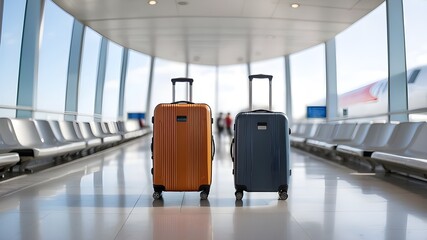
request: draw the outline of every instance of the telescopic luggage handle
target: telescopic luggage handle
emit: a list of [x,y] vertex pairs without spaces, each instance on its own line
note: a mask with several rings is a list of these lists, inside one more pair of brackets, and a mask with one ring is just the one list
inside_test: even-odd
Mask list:
[[271,75],[259,74],[255,74],[257,75],[249,75],[249,107],[251,111],[252,109],[252,80],[255,79],[268,79],[269,81],[269,109],[271,112],[272,108],[272,80],[273,76]]
[[271,75],[259,74],[255,74],[257,75],[249,75],[249,80],[252,81],[254,79],[264,79],[266,78],[270,80],[268,81],[272,81],[273,76]]
[[173,91],[172,96],[173,94],[173,102],[175,102],[175,88],[176,82],[185,82],[189,83],[190,87],[189,94],[189,99],[188,99],[191,103],[192,99],[192,85],[194,80],[191,78],[175,78],[171,79]]

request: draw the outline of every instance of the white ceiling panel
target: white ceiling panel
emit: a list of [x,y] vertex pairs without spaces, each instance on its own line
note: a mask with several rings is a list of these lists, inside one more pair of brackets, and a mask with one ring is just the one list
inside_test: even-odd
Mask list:
[[354,22],[359,19],[366,14],[366,11],[359,9],[334,8],[311,6],[303,5],[296,9],[291,8],[287,2],[285,3],[280,3],[277,8],[274,14],[274,17],[277,18],[292,19],[309,21],[320,22],[338,22],[350,24]]
[[180,16],[203,16],[210,17],[212,16],[217,17],[221,17],[240,16],[242,11],[245,0],[186,0],[174,0],[177,2],[187,2],[187,5],[181,5],[177,4],[177,8]]
[[[231,0],[160,0],[156,6],[149,6],[146,0],[53,0],[61,7],[82,22],[109,39],[131,49],[147,54],[166,59],[176,61],[210,65],[223,65],[241,63],[278,57],[297,52],[329,40],[381,4],[384,0]],[[295,10],[289,6],[295,1],[302,5]]]
[[268,0],[264,1],[254,0],[246,0],[244,4],[242,11],[242,16],[252,18],[271,18],[273,15],[276,8],[280,1],[281,0]]
[[[286,4],[289,6],[293,3],[297,3],[301,5],[302,6],[321,7],[328,8],[332,8],[351,9],[361,0],[281,0],[281,4]],[[375,2],[377,1],[372,1]]]
[[357,4],[353,7],[355,8],[368,10],[377,8],[378,6],[382,4],[382,2],[367,0],[359,0]]

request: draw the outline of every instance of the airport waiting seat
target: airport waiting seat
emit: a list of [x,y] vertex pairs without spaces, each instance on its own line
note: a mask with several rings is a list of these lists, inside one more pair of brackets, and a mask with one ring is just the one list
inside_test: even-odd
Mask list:
[[371,149],[385,146],[388,142],[397,124],[387,123],[372,123],[366,136],[362,143],[358,144],[341,144],[336,147],[338,152],[356,156],[361,157],[370,157],[373,151]]
[[301,123],[293,123],[291,127],[291,134],[299,134],[299,130]]
[[336,150],[337,146],[341,144],[360,145],[364,140],[371,125],[370,123],[358,123],[360,124],[352,123],[343,123],[339,125],[335,135],[331,140],[317,143],[319,144],[316,146],[325,150],[332,151]]
[[[373,147],[364,151],[369,152],[371,156],[374,151],[400,152],[407,148],[410,143],[414,137],[420,127],[426,123],[420,122],[404,122],[397,124],[388,142],[383,146],[377,147]],[[364,155],[369,155],[368,153]]]
[[304,145],[307,139],[313,137],[317,130],[318,126],[318,124],[312,123],[301,123],[298,129],[298,132],[295,133],[290,136],[290,141],[292,146],[301,147]]
[[140,126],[139,120],[131,119],[129,119],[124,122],[118,122],[118,126],[123,129],[124,133],[125,131],[124,138],[127,139],[131,139],[140,137],[146,134],[150,131],[148,127],[142,128]]
[[317,140],[311,139],[313,140],[307,140],[307,144],[313,146],[311,147],[319,148],[325,150],[332,150],[336,149],[331,147],[331,148],[325,146],[332,146],[331,143],[334,142],[349,142],[353,139],[354,135],[355,129],[358,125],[355,123],[340,123],[335,125],[333,132],[329,133],[330,135],[331,136],[321,139]]
[[118,122],[115,122],[112,121],[108,122],[104,122],[105,128],[106,129],[108,129],[108,132],[115,134],[117,134],[121,135],[123,143],[125,141],[127,141],[131,139],[129,138],[125,138],[125,136],[126,132],[120,129]]
[[108,134],[103,130],[102,123],[97,121],[93,121],[89,123],[89,125],[94,135],[102,139],[103,144],[108,145],[113,145],[120,142],[122,138],[121,135],[117,134]]
[[64,134],[60,127],[59,122],[58,120],[50,120],[48,121],[51,128],[57,139],[61,142],[84,142],[84,141],[77,138],[75,139],[66,139],[64,136]]
[[81,122],[75,121],[77,122],[73,122],[76,132],[77,136],[81,139],[95,141],[95,139],[97,139],[96,141],[100,141],[99,147],[98,145],[95,149],[95,150],[102,149],[100,148],[104,147],[103,139],[95,136],[90,126],[89,122]]
[[48,157],[53,157],[58,155],[62,153],[60,149],[56,146],[51,145],[44,142],[46,140],[41,138],[38,132],[34,122],[28,119],[18,119],[0,118],[0,130],[3,142],[6,147],[9,148],[9,152],[14,152],[19,154],[19,161],[20,171],[25,170],[30,161],[37,158]]
[[340,124],[330,123],[320,123],[318,127],[316,134],[312,137],[306,140],[306,144],[311,147],[315,147],[321,142],[327,141],[333,138],[333,137],[336,133],[336,131]]
[[[84,147],[79,153],[80,154],[82,154],[89,148],[86,141],[78,138],[74,130],[73,130],[75,138],[70,138],[67,132],[62,131],[61,127],[58,120],[49,120],[49,124],[52,129],[53,132],[58,140],[62,143],[82,143]],[[67,137],[64,136],[64,133],[67,133]]]
[[0,156],[0,177],[3,178],[4,178],[4,173],[19,162],[20,158],[18,153],[1,153]]
[[10,129],[10,134],[5,140],[9,141],[10,145],[15,145],[13,152],[16,152],[20,155],[21,161],[40,157],[53,156],[57,154],[57,147],[47,144],[42,141],[40,136],[35,126],[34,122],[28,119],[0,119],[10,122],[9,131]]
[[86,143],[81,141],[77,142],[63,142],[59,141],[57,137],[55,135],[51,127],[49,122],[46,120],[32,120],[34,123],[36,127],[43,142],[52,146],[56,146],[58,151],[57,153],[58,155],[62,155],[79,152],[86,148]]
[[305,130],[309,127],[308,125],[312,123],[299,123],[298,126],[298,128],[293,131],[290,137],[291,142],[294,141],[296,142],[304,139],[305,135]]
[[375,151],[371,156],[373,159],[383,165],[385,169],[390,170],[402,170],[406,172],[420,174],[427,179],[427,123],[423,123],[417,130],[413,138],[405,149],[396,149],[394,150],[390,149],[386,151]]
[[113,135],[117,135],[121,137],[120,143],[126,140],[125,138],[124,140],[124,134],[119,131],[116,122],[115,122],[109,121],[111,122],[102,122],[101,125],[102,129],[105,134]]
[[32,150],[28,148],[23,147],[19,142],[16,136],[11,123],[10,119],[6,118],[0,118],[0,172],[3,178],[5,172],[15,165],[24,163],[28,158],[21,159],[19,152],[24,153],[31,152]]
[[0,118],[0,153],[8,153],[15,149],[19,148],[23,148],[22,147],[16,138],[16,136],[11,123],[10,119],[6,118]]
[[84,138],[81,133],[79,128],[78,128],[74,122],[70,121],[58,120],[60,121],[55,121],[59,127],[60,130],[63,135],[63,136],[66,141],[76,142],[74,141],[84,141],[86,144],[86,149],[90,150],[95,148],[101,145],[102,144],[102,140],[98,138],[95,137],[91,138]]

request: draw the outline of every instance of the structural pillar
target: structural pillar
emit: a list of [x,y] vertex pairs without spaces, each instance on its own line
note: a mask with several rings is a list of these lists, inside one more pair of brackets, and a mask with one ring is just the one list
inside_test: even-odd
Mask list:
[[325,45],[326,71],[326,96],[327,118],[328,121],[335,119],[337,116],[337,112],[338,106],[337,101],[337,82],[336,59],[336,46],[335,39],[330,39],[332,40],[327,41]]
[[219,67],[220,66],[216,65],[215,70],[215,103],[214,110],[215,108],[214,116],[216,117],[219,113]]
[[122,58],[121,65],[120,85],[119,95],[118,114],[118,118],[119,120],[123,120],[124,118],[124,108],[125,90],[127,74],[128,63],[129,49],[127,48],[123,48]]
[[155,57],[151,56],[150,66],[149,83],[148,83],[146,107],[145,122],[147,126],[151,126],[152,124],[151,120],[152,116],[151,111],[151,97],[153,82],[154,69],[155,61]]
[[[188,78],[189,78],[189,64],[187,61],[185,69],[185,77]],[[186,99],[189,100],[189,88],[190,86],[187,82],[186,84],[186,88],[185,86],[186,92]]]
[[286,54],[284,63],[285,65],[285,80],[286,104],[286,112],[285,114],[287,115],[289,123],[289,126],[292,126],[293,121],[292,106],[292,100],[291,81],[290,61],[289,55],[287,55]]
[[36,97],[38,74],[39,52],[40,30],[42,22],[44,4],[44,0],[31,0],[26,3],[25,15],[23,29],[22,41],[20,57],[19,71],[17,91],[17,107],[26,107],[32,110],[17,110],[16,115],[17,118],[32,118],[34,109]]
[[4,1],[2,0],[0,0],[0,45],[1,43],[1,39],[2,27],[3,11],[4,5]]
[[75,19],[73,25],[69,58],[68,66],[67,81],[66,93],[65,106],[65,114],[64,119],[68,121],[76,120],[78,109],[78,91],[79,87],[81,59],[82,55],[82,49],[84,33],[84,25]]
[[108,49],[108,41],[106,38],[102,37],[100,48],[99,60],[98,61],[98,66],[97,81],[96,86],[95,101],[94,116],[94,120],[101,120],[102,118],[102,107],[104,88],[106,72],[106,68]]
[[[386,0],[386,7],[387,16],[388,62],[388,112],[391,113],[389,116],[389,121],[397,121],[404,122],[408,121],[408,114],[405,112],[408,111],[407,75],[406,64],[405,39],[403,8],[403,0]],[[402,112],[400,113],[392,114],[394,112]]]

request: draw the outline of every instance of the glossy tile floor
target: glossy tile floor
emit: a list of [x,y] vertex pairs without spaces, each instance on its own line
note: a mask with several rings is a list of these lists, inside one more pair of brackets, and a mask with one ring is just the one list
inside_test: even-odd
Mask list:
[[359,174],[355,170],[292,149],[291,158],[293,173],[290,184],[289,200],[279,202],[277,193],[246,193],[241,203],[235,201],[231,162],[228,151],[228,142],[218,145],[213,171],[213,182],[208,201],[200,201],[198,192],[164,192],[164,201],[152,201],[151,165],[149,145],[151,137],[145,138],[99,154],[27,176],[0,182],[0,239],[151,239],[296,239],[300,240],[309,239],[376,239],[427,239],[427,183],[397,176]]

